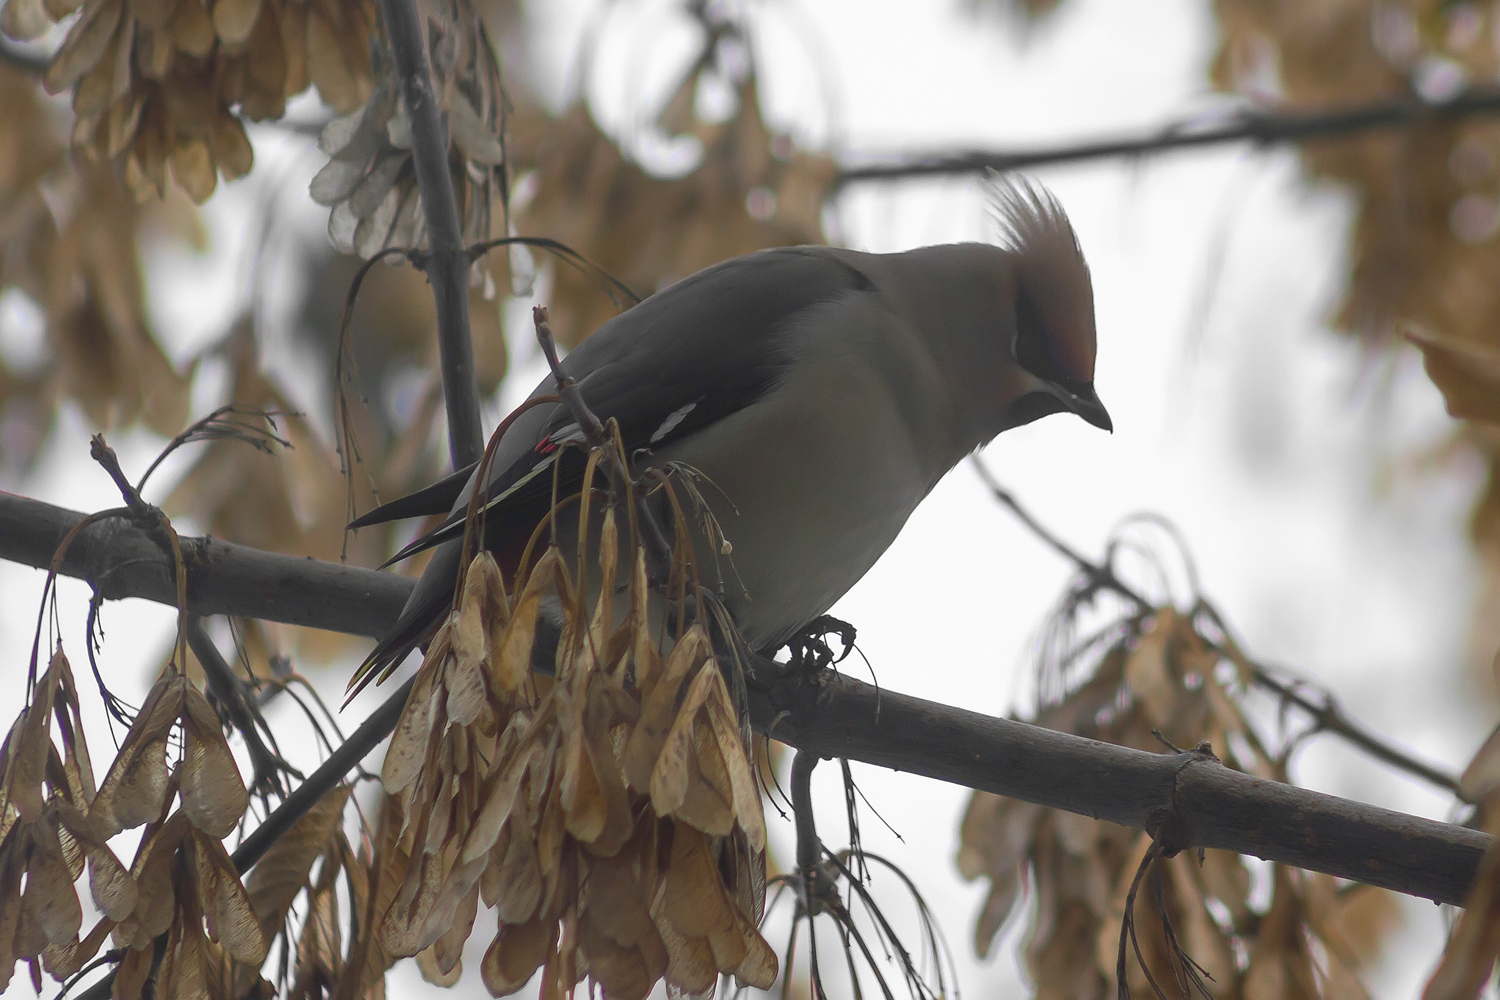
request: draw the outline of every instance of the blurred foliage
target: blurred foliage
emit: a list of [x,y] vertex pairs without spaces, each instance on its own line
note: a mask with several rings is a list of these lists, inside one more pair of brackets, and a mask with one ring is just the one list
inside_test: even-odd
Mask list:
[[[599,127],[582,100],[555,118],[535,110],[518,113],[513,124],[512,160],[519,179],[530,175],[535,190],[515,214],[519,233],[559,239],[643,296],[719,261],[767,247],[825,242],[821,215],[838,167],[830,157],[796,151],[788,136],[773,134],[762,117],[754,65],[742,24],[707,20],[701,49],[653,121],[661,136],[696,140],[702,154],[694,168],[678,178],[655,177],[629,159]],[[554,332],[563,343],[573,347],[618,310],[596,278],[577,269],[554,266],[549,304]],[[699,114],[699,92],[710,87],[735,94],[733,110],[726,118],[707,120]]]
[[[1378,347],[1404,334],[1422,349],[1428,370],[1455,415],[1483,421],[1461,435],[1486,457],[1490,477],[1473,513],[1472,531],[1486,574],[1472,640],[1475,663],[1487,666],[1500,637],[1500,435],[1487,426],[1500,418],[1500,402],[1478,403],[1475,386],[1482,386],[1500,338],[1500,121],[1478,116],[1461,121],[1366,132],[1301,146],[1302,167],[1311,181],[1333,181],[1355,193],[1358,208],[1351,248],[1351,272],[1335,319],[1338,326]],[[1259,102],[1321,108],[1403,96],[1438,101],[1469,85],[1494,81],[1500,61],[1500,14],[1493,5],[1432,0],[1324,0],[1308,4],[1273,0],[1215,0],[1221,35],[1210,73],[1215,84]]]
[[254,156],[241,119],[274,120],[285,114],[286,99],[316,83],[325,102],[339,111],[350,110],[367,96],[372,86],[371,43],[376,37],[374,5],[368,0],[220,0],[212,6],[191,0],[9,0],[0,27],[11,38],[32,39],[46,32],[55,21],[79,12],[47,70],[44,81],[49,92],[71,91],[74,119],[70,129],[73,144],[99,160],[124,165],[126,178],[135,191],[165,193],[168,165],[174,181],[200,203],[214,192],[217,173],[230,180],[250,172]]
[[[1275,865],[1269,893],[1255,892],[1245,859],[1226,851],[1185,852],[1160,861],[1132,899],[1131,887],[1153,841],[1147,832],[983,792],[974,792],[962,823],[957,863],[964,878],[987,878],[990,888],[974,928],[974,949],[984,956],[1013,916],[1028,914],[1022,959],[1039,999],[1102,1000],[1112,996],[1153,995],[1152,984],[1185,983],[1183,951],[1210,981],[1214,998],[1366,1000],[1360,976],[1399,920],[1394,896],[1380,889],[1355,886],[1340,888],[1333,877]],[[1273,753],[1241,709],[1255,668],[1217,624],[1217,615],[1204,603],[1187,614],[1167,605],[1085,632],[1076,618],[1092,601],[1093,582],[1085,578],[1064,599],[1046,633],[1061,640],[1045,647],[1043,690],[1056,690],[1031,722],[1050,729],[1147,751],[1161,751],[1166,741],[1183,748],[1209,743],[1225,765],[1268,780],[1287,781],[1287,752]],[[1141,961],[1128,962],[1126,983],[1116,983],[1117,957],[1129,910]]]
[[39,363],[13,370],[0,355],[0,463],[23,468],[35,459],[60,398],[76,400],[93,423],[105,430],[142,420],[159,434],[173,434],[187,421],[191,372],[178,372],[161,349],[144,310],[139,238],[149,230],[181,244],[202,242],[196,221],[180,197],[139,206],[112,170],[69,155],[65,128],[34,80],[15,69],[0,64],[0,225],[5,251],[0,257],[0,291],[22,296],[39,312],[49,349]]

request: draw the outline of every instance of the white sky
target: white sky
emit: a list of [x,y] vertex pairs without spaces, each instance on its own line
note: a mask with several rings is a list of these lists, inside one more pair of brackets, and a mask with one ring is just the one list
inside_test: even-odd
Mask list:
[[[1344,277],[1349,202],[1336,191],[1306,189],[1291,155],[1224,148],[1133,163],[1107,162],[1037,171],[1067,207],[1093,269],[1100,341],[1097,388],[1116,421],[1112,437],[1060,415],[1003,436],[984,453],[989,466],[1043,519],[1084,550],[1098,553],[1113,525],[1134,511],[1157,511],[1186,535],[1204,587],[1256,657],[1290,666],[1331,686],[1355,717],[1426,759],[1459,771],[1489,728],[1495,699],[1460,672],[1475,575],[1463,533],[1482,470],[1458,462],[1420,473],[1405,459],[1442,441],[1453,427],[1412,355],[1372,362],[1324,326]],[[1214,29],[1200,2],[1073,0],[1020,45],[1000,21],[968,18],[959,3],[913,5],[892,0],[791,0],[753,5],[767,119],[812,144],[837,136],[840,150],[862,152],[1040,145],[1139,129],[1224,106],[1205,92]],[[973,473],[961,466],[931,495],[885,558],[833,611],[859,627],[861,647],[887,688],[1001,714],[1025,708],[1032,642],[1069,569],[989,501]],[[899,843],[867,817],[868,846],[902,865],[924,890],[959,960],[961,989],[970,996],[1023,995],[1011,948],[982,965],[968,943],[984,887],[961,882],[952,861],[966,790],[856,765],[865,794],[906,840]],[[155,255],[153,313],[177,357],[220,334],[245,294],[240,254],[260,205],[249,188],[229,186],[208,206],[214,244],[208,256]],[[881,251],[985,236],[982,195],[972,180],[857,186],[840,198],[837,217],[850,246]],[[612,128],[632,122],[631,95],[661,93],[692,46],[660,2],[620,5],[591,75],[592,95]],[[1297,756],[1293,775],[1307,786],[1442,818],[1449,800],[1365,762],[1327,736]],[[36,475],[1,487],[84,510],[117,504],[103,475],[87,461],[87,428],[69,411]],[[172,627],[171,611],[135,602],[106,610],[106,667],[124,692],[139,692]],[[1443,929],[1436,907],[1409,900],[1402,941],[1367,984],[1376,998],[1411,996],[1434,963]],[[30,647],[42,574],[6,565],[0,568],[0,674],[16,692]],[[550,0],[533,62],[559,95],[581,31],[603,6],[590,0]],[[820,827],[832,847],[844,836],[835,766],[819,770]],[[292,142],[257,131],[260,158],[306,174],[317,165]],[[147,462],[161,443],[140,432],[114,441],[129,469]],[[476,974],[488,937],[483,916],[471,942],[465,995],[484,995]],[[64,584],[63,621],[81,624],[86,588]],[[389,981],[395,997],[429,990],[409,965]],[[85,670],[80,626],[65,634],[76,670]],[[194,392],[201,413],[218,401],[211,375]],[[327,692],[342,691],[345,669],[319,673]],[[520,353],[516,384],[529,387],[537,374]],[[93,735],[96,759],[107,759],[104,729]],[[789,858],[790,826],[774,834]]]

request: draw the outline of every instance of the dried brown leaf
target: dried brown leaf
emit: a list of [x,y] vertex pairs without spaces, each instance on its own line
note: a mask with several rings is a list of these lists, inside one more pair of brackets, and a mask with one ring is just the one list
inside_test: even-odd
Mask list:
[[674,823],[670,861],[665,877],[663,913],[679,933],[696,937],[708,937],[711,933],[730,931],[735,924],[720,881],[718,870],[709,852],[708,843],[703,834],[687,824]]
[[312,865],[325,850],[331,837],[338,828],[352,789],[348,784],[329,791],[283,835],[278,839],[250,871],[243,884],[252,908],[267,938],[272,938],[281,928],[286,912],[299,892],[306,887]]
[[194,825],[212,837],[223,838],[233,832],[248,807],[249,796],[220,727],[218,716],[198,689],[184,678],[182,684],[185,713],[184,718],[185,746],[179,777],[182,794],[182,808]]
[[87,854],[91,895],[97,908],[114,922],[122,921],[131,915],[137,905],[138,893],[135,881],[107,845],[101,845],[90,850]]
[[0,31],[10,38],[20,41],[29,41],[39,37],[52,27],[52,19],[47,13],[41,0],[8,0],[0,14]]
[[492,684],[497,693],[508,694],[518,691],[530,673],[531,654],[537,618],[543,594],[550,588],[562,561],[560,552],[554,547],[549,546],[529,575],[525,586],[516,600],[516,606],[502,641],[496,646],[492,646]]
[[395,795],[416,781],[427,752],[427,748],[435,720],[436,695],[435,684],[441,662],[441,655],[447,650],[446,625],[434,639],[416,678],[388,747],[381,771],[382,784],[388,794]]
[[75,83],[102,58],[114,37],[120,22],[123,0],[90,0],[85,5],[82,15],[73,23],[63,43],[49,64],[44,80],[49,93],[59,93]]
[[579,921],[581,950],[587,957],[589,975],[602,987],[604,995],[614,1000],[643,1000],[650,992],[656,981],[640,949],[623,945],[603,933],[592,920],[585,918]]
[[70,946],[75,943],[82,920],[82,911],[67,865],[55,836],[45,824],[38,824],[34,829],[33,849],[26,868],[26,886],[22,899],[23,911],[28,921],[34,921],[49,944]]
[[170,151],[169,160],[173,177],[195,203],[202,204],[212,195],[217,183],[215,169],[209,145],[205,139],[185,139],[178,142]]
[[493,997],[503,997],[519,991],[540,968],[556,944],[558,930],[556,921],[537,918],[524,924],[501,924],[483,959],[481,975],[485,985]]
[[481,608],[485,598],[482,587],[466,585],[461,607],[452,624],[452,655],[446,659],[444,680],[447,693],[447,714],[452,721],[461,726],[468,726],[478,717],[488,698],[484,682],[484,666],[488,653],[486,635]]
[[221,843],[216,839],[196,832],[188,839],[194,858],[198,896],[207,924],[209,938],[222,945],[227,952],[242,962],[258,967],[266,958],[267,941],[254,909],[232,861]]
[[158,737],[133,743],[127,738],[110,769],[90,811],[90,818],[101,837],[109,837],[122,830],[135,827],[159,819],[166,804],[169,782],[169,775],[165,758],[167,738],[165,734]]
[[[623,758],[624,773],[629,785],[638,792],[650,792],[663,746],[679,715],[677,697],[682,683],[689,671],[711,647],[705,631],[696,626],[687,632],[671,651],[656,683],[643,703],[641,715],[628,740]],[[664,786],[664,794],[675,790],[675,785]],[[675,779],[675,775],[666,775],[662,780]]]
[[[690,760],[695,750],[693,736],[698,712],[708,697],[718,669],[709,663],[700,670],[690,687],[667,735],[651,775],[649,786],[652,804],[658,815],[667,816],[676,813],[682,806],[692,778]],[[643,712],[642,725],[647,716]],[[713,831],[722,834],[728,830]]]
[[1485,343],[1444,336],[1417,328],[1406,330],[1406,336],[1422,351],[1424,366],[1430,378],[1442,393],[1449,413],[1455,417],[1500,424],[1500,356],[1500,348]]
[[752,851],[764,852],[766,844],[766,832],[760,793],[752,771],[750,752],[741,741],[738,718],[720,670],[714,664],[706,706],[718,753],[726,770],[732,795],[734,814],[741,828],[747,835]]
[[262,6],[261,0],[214,0],[212,17],[215,30],[220,40],[230,44],[238,44],[249,38],[251,31],[260,15]]

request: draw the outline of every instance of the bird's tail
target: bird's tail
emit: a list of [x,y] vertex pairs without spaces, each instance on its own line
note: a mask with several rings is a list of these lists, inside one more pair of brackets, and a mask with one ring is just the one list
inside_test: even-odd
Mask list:
[[454,586],[461,556],[462,540],[455,540],[438,547],[391,629],[377,644],[350,679],[345,700],[345,704],[372,682],[381,683],[399,666],[409,653],[425,641],[451,608],[453,600]]

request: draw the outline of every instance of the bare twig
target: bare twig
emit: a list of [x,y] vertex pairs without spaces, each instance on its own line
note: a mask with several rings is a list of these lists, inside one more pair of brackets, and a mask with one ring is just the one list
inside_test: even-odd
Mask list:
[[432,82],[420,20],[414,0],[381,0],[381,8],[401,90],[403,106],[412,130],[412,153],[426,226],[428,253],[422,265],[432,285],[436,308],[440,363],[449,428],[450,452],[454,469],[477,462],[485,451],[468,309],[469,258],[464,248],[448,157],[449,143]]
[[[1348,718],[1331,692],[1318,688],[1316,699],[1306,693],[1302,684],[1281,679],[1263,665],[1252,663],[1252,683],[1307,713],[1317,730],[1338,735],[1381,761],[1456,794],[1459,786],[1456,778],[1416,759],[1362,728]],[[982,462],[975,457],[972,464],[996,501],[1011,511],[1032,533],[1074,565],[1086,578],[1091,590],[1111,592],[1130,602],[1141,612],[1153,611],[1156,605],[1118,577],[1111,565],[1090,560],[1044,526],[1002,485],[997,481]],[[1212,608],[1204,606],[1216,626],[1227,634],[1227,627]]]
[[1258,146],[1331,138],[1358,132],[1397,127],[1415,127],[1500,112],[1500,91],[1493,87],[1469,88],[1446,100],[1429,102],[1408,94],[1341,108],[1273,111],[1240,110],[1224,123],[1204,128],[1187,121],[1169,124],[1138,136],[1083,141],[1075,144],[1014,151],[943,152],[844,165],[834,179],[835,186],[864,181],[885,181],[1015,170],[1031,167],[1119,157],[1138,157],[1171,151],[1248,141]]
[[[144,491],[145,484],[165,459],[184,445],[195,442],[230,439],[242,442],[266,454],[274,454],[276,445],[288,449],[293,447],[290,441],[277,435],[276,416],[295,416],[299,414],[269,411],[232,402],[216,409],[206,416],[188,426],[166,445],[148,467],[134,487],[136,494]],[[251,417],[249,423],[234,418]],[[264,421],[265,427],[257,426]]]
[[106,442],[102,434],[94,434],[91,438],[90,456],[102,466],[120,491],[127,506],[134,511],[144,512],[147,508],[138,491],[129,481],[120,465],[117,454]]
[[[767,691],[750,693],[751,720],[757,730],[812,754],[863,761],[1143,829],[1154,812],[1175,801],[1189,845],[1230,850],[1449,903],[1462,904],[1490,837],[1482,833],[1261,779],[1208,763],[1183,770],[1174,755],[1145,753],[877,689],[849,678],[824,675],[782,677]],[[219,602],[214,612],[251,617],[267,609],[301,625],[372,635],[381,632],[401,609],[414,583],[409,578],[194,539],[183,539],[184,552],[227,551],[229,555],[190,564],[194,609],[204,614],[203,593]],[[109,597],[135,596],[175,605],[168,557],[133,527],[122,524],[107,541],[86,530],[72,548],[115,547],[150,565],[112,574]],[[348,772],[394,725],[407,692],[401,688],[338,751],[272,815],[287,824]],[[84,516],[0,492],[0,558],[46,567],[54,547],[23,539],[31,525],[64,532]],[[90,561],[68,558],[59,571],[87,578]],[[117,565],[111,552],[92,555],[103,566]],[[774,668],[756,662],[754,668],[774,677]],[[258,830],[245,844],[266,842]]]
[[264,822],[245,838],[231,856],[239,872],[245,873],[262,857],[269,848],[330,791],[341,783],[381,741],[394,730],[415,678],[411,678],[402,684],[315,770],[307,778]]
[[607,444],[605,431],[602,423],[585,402],[574,380],[562,372],[554,337],[551,330],[546,306],[533,306],[533,319],[537,338],[547,360],[555,381],[558,394],[593,447],[603,447]]

